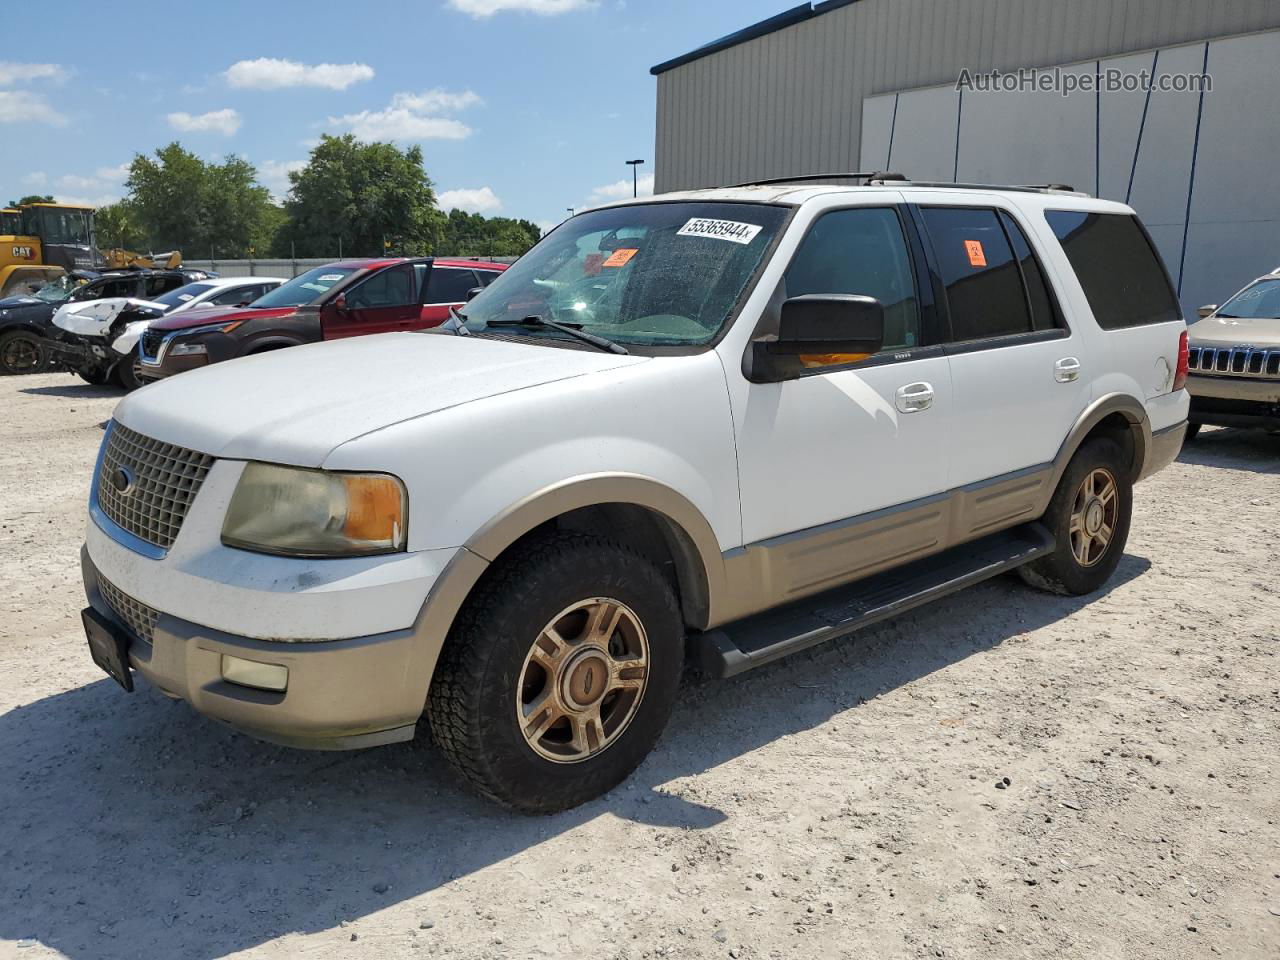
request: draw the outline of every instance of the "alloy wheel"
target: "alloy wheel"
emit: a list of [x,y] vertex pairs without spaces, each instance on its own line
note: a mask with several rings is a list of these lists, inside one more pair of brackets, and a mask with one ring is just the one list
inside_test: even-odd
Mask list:
[[4,346],[3,352],[0,356],[0,366],[12,373],[17,374],[30,372],[38,368],[40,364],[40,348],[34,341],[23,336],[11,338]]
[[1101,560],[1110,546],[1117,524],[1119,513],[1118,486],[1112,473],[1104,468],[1096,468],[1086,475],[1076,493],[1070,518],[1069,533],[1072,552],[1077,562],[1084,567],[1091,567]]

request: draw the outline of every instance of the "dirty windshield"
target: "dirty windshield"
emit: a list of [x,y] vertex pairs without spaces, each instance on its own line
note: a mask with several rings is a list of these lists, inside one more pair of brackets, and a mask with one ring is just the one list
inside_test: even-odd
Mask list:
[[337,283],[356,271],[358,267],[323,266],[304,273],[287,282],[255,301],[251,306],[258,308],[293,307],[311,303],[324,294]]
[[563,339],[564,333],[536,325],[510,326],[531,316],[570,325],[626,345],[691,346],[711,341],[729,317],[786,216],[786,208],[740,203],[652,203],[605,209],[582,214],[562,224],[468,304],[463,311],[469,332]]
[[1280,318],[1280,280],[1265,279],[1259,281],[1242,291],[1230,300],[1217,311],[1217,316],[1223,318],[1257,319]]

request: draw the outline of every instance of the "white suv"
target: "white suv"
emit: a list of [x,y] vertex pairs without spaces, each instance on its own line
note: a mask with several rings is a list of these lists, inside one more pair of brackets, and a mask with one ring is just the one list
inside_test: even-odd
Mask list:
[[770,184],[672,194],[587,211],[562,224],[439,330],[367,337],[245,358],[149,386],[119,404],[94,477],[83,569],[90,605],[83,616],[94,659],[129,689],[135,669],[166,694],[256,736],[301,747],[353,748],[411,739],[421,719],[460,772],[488,797],[528,812],[568,808],[619,784],[654,746],[672,708],[687,654],[709,673],[728,677],[1010,569],[1058,592],[1089,593],[1111,576],[1126,544],[1133,483],[1176,457],[1187,425],[1186,328],[1163,266],[1132,209],[1061,190],[925,185],[877,178],[862,186]]

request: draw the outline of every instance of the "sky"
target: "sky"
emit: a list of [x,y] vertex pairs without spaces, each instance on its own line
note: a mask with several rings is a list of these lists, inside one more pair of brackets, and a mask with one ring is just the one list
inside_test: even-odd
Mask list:
[[179,10],[103,17],[100,3],[64,0],[57,16],[66,29],[41,32],[0,52],[0,200],[48,192],[60,200],[102,205],[121,198],[130,159],[175,140],[207,160],[238,154],[258,167],[260,181],[281,199],[288,188],[287,172],[300,167],[322,132],[420,145],[442,207],[530,219],[548,228],[575,209],[631,194],[631,170],[623,161],[640,158],[641,191],[652,188],[656,83],[648,68],[787,8],[788,0],[403,0],[338,4],[300,0],[218,0]]

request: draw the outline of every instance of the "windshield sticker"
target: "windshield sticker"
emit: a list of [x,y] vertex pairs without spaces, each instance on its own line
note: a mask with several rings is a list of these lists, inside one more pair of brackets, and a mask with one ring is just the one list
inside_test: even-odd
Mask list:
[[179,294],[178,299],[185,302],[194,299],[194,296],[189,294]]
[[335,282],[342,279],[342,274],[326,274],[318,277],[317,280],[321,282]]
[[618,248],[607,259],[603,261],[602,266],[608,268],[625,266],[638,252],[638,248]]
[[964,240],[964,246],[971,266],[976,267],[987,267],[987,262],[982,244],[979,240]]
[[722,239],[741,244],[749,244],[763,227],[758,225],[733,221],[702,218],[692,218],[678,231],[676,235]]

